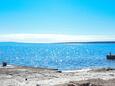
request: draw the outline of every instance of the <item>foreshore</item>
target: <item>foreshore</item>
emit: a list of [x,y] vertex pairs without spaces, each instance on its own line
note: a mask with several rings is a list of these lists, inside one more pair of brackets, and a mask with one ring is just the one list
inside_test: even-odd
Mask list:
[[74,71],[59,71],[56,69],[40,68],[27,67],[19,66],[7,65],[9,66],[3,67],[1,65],[0,70],[0,86],[115,86],[115,69],[111,68],[102,68],[98,69],[82,70],[77,70],[73,72]]

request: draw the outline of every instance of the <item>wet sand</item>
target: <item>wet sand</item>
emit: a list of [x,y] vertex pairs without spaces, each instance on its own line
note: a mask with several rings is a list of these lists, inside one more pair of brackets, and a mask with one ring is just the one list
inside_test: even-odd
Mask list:
[[0,67],[0,86],[115,86],[115,70],[110,68],[93,69],[91,70],[77,70],[73,72],[74,71],[62,71],[62,72],[55,69],[39,68],[28,67],[14,66],[8,66],[6,67]]

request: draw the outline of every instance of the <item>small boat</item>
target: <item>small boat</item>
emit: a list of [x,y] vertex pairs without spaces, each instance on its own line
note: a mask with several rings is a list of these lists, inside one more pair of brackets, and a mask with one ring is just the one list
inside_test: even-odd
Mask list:
[[115,54],[108,53],[110,54],[105,57],[109,60],[115,60]]

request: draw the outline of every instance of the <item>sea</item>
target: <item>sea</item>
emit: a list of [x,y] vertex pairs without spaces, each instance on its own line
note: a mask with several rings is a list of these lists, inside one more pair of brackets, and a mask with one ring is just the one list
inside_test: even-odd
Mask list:
[[6,42],[0,42],[0,64],[5,61],[6,62],[9,64],[14,65],[25,66],[34,67],[51,68],[61,70],[73,70],[87,68],[101,68],[110,67],[115,68],[115,60],[108,60],[106,59],[106,55],[110,53],[115,54],[115,43],[43,43],[45,44],[39,43],[24,43]]

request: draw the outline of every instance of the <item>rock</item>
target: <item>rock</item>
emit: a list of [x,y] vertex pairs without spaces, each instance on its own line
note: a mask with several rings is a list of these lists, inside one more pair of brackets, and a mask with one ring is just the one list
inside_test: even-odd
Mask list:
[[27,78],[24,80],[27,81]]
[[109,67],[106,69],[106,71],[115,70]]
[[79,82],[71,82],[73,81],[69,82],[70,83],[66,86],[101,86],[103,85],[99,85],[93,84],[87,81]]
[[74,82],[75,81],[70,81],[68,85],[66,86],[78,86],[78,83]]
[[3,67],[7,66],[7,62],[3,62],[2,65]]
[[63,72],[59,70],[56,72],[61,73]]
[[69,83],[68,86],[79,86],[72,83]]
[[84,83],[83,83],[78,86],[88,86],[92,85],[88,82]]

